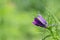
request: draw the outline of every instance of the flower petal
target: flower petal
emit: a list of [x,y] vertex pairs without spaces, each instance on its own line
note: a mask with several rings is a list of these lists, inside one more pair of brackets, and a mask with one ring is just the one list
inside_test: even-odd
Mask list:
[[44,24],[47,24],[46,20],[44,19],[43,18],[41,15],[37,17],[39,21],[40,21]]

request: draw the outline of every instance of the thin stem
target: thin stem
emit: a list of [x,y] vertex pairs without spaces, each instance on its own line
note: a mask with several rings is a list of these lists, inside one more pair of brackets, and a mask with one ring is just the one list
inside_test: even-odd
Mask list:
[[[59,21],[54,14],[51,14],[54,20],[55,20],[55,24],[57,21],[57,24],[60,24]],[[58,25],[54,28],[56,28],[55,32],[56,30],[56,36],[58,36],[58,28],[57,30]],[[58,40],[59,40],[57,37],[55,38]]]
[[55,15],[55,14],[50,12],[50,9],[49,11],[46,7],[46,9],[51,16],[53,16],[53,18],[54,18],[56,22],[60,24],[59,21]]
[[49,26],[49,22],[50,16],[48,12],[48,14],[48,24]]
[[44,40],[52,35],[48,35],[41,40]]
[[[57,21],[57,24],[60,24],[58,19],[57,18],[54,14],[50,12],[51,11],[47,9],[49,14],[50,14],[55,21],[55,24]],[[57,25],[55,28],[56,28],[55,32],[56,30],[56,36],[58,36],[58,32]],[[51,29],[50,31],[52,35],[54,35]],[[59,40],[57,37],[55,38],[58,40]]]
[[53,37],[54,40],[59,40],[59,39],[55,37],[53,31],[51,29],[53,28],[51,27],[52,28],[47,28],[50,32],[52,37]]

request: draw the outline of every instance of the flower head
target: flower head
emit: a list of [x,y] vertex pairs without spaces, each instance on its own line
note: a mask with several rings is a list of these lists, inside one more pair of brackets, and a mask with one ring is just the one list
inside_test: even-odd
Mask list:
[[40,15],[38,17],[34,18],[33,24],[37,26],[45,27],[46,28],[47,27],[47,23],[45,19]]

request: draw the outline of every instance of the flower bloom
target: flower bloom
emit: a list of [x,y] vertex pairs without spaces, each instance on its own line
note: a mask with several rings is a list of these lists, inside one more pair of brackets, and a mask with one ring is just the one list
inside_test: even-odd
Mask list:
[[47,23],[45,19],[40,15],[38,17],[34,18],[33,24],[37,26],[44,27],[46,28],[47,27]]

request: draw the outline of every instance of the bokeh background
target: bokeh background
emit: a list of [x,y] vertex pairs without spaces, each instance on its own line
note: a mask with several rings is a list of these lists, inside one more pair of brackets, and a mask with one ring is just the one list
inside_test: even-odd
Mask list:
[[[48,16],[48,10],[52,13],[53,14],[54,13],[59,21],[60,19],[60,0],[0,0],[0,40],[42,40],[42,38],[43,38],[50,33],[49,32],[49,31],[44,28],[38,27],[32,24],[33,19],[34,21],[34,16],[35,18],[38,14],[39,11],[41,15],[46,19],[48,19],[47,14]],[[45,40],[54,40],[50,37]],[[60,33],[60,29],[58,29],[59,31],[58,32]],[[46,8],[49,9],[47,10],[46,9]]]

